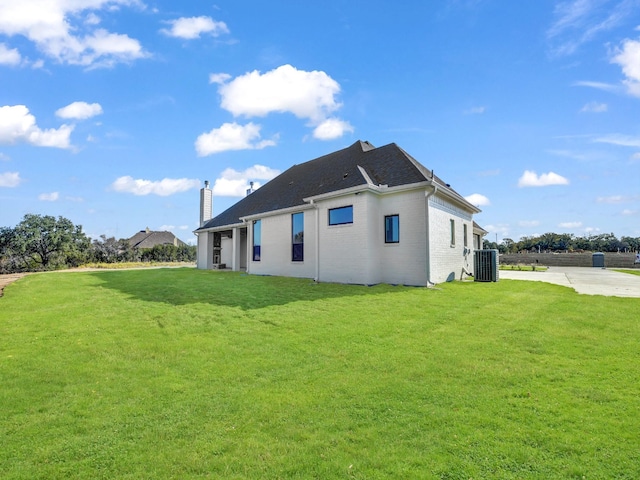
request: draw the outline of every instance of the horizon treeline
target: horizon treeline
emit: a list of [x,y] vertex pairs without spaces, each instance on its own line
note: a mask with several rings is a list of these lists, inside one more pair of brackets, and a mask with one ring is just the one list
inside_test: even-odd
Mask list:
[[565,233],[561,234],[551,232],[536,236],[524,236],[518,242],[510,238],[504,238],[501,243],[491,242],[484,238],[483,249],[497,249],[501,253],[537,252],[640,252],[640,237],[623,236],[619,239],[612,233],[584,236],[577,236]]
[[68,219],[61,216],[57,217],[32,214],[26,214],[21,222],[16,227],[0,227],[0,273],[10,273],[52,270],[78,267],[84,264],[93,263],[144,262],[191,262],[196,260],[196,247],[187,245],[179,246],[165,244],[143,249],[133,248],[127,239],[117,239],[103,235],[92,241],[82,230],[82,225],[75,225]]

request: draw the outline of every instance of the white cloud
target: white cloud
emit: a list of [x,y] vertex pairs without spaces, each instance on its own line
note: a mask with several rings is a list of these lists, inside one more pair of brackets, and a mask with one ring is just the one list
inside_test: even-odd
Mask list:
[[289,112],[300,118],[309,119],[318,123],[327,118],[329,114],[340,108],[341,104],[335,98],[340,92],[340,85],[323,71],[309,71],[298,70],[290,65],[284,65],[263,74],[256,70],[235,78],[231,81],[220,86],[219,91],[222,97],[221,106],[236,116],[263,117],[273,112]]
[[558,227],[566,229],[573,229],[578,228],[582,226],[582,222],[576,221],[574,222],[563,222],[559,224],[558,223]]
[[580,86],[587,87],[610,92],[617,92],[621,90],[620,86],[601,82],[589,81],[577,81],[572,84],[572,86]]
[[97,25],[101,23],[101,19],[94,13],[89,13],[86,17],[84,23],[88,25]]
[[637,210],[625,209],[620,213],[624,216],[632,216],[636,215],[640,213],[640,211]]
[[482,114],[486,112],[486,107],[482,106],[477,106],[466,110],[463,113],[466,115]]
[[597,203],[614,204],[627,203],[633,201],[633,197],[620,195],[612,195],[614,196],[598,197],[596,198]]
[[179,179],[172,179],[166,178],[159,181],[154,181],[142,179],[134,179],[130,176],[123,176],[115,180],[110,187],[114,191],[126,193],[131,193],[135,195],[142,196],[152,194],[160,196],[167,196],[193,189],[197,189],[200,185],[200,181],[196,179],[189,179],[185,178]]
[[[290,113],[297,117],[308,121],[308,126],[314,127],[313,137],[320,140],[332,140],[355,130],[348,122],[335,117],[333,113],[343,106],[336,98],[340,91],[340,85],[323,71],[309,71],[299,70],[290,65],[284,65],[263,74],[256,70],[234,78],[225,73],[214,73],[209,75],[209,83],[219,85],[218,90],[221,97],[221,107],[236,116],[253,117],[264,117],[272,113]],[[225,124],[221,127],[199,137],[195,144],[200,156],[231,150],[258,148],[275,145],[273,139],[255,144],[250,142],[259,138],[259,127],[251,123],[243,127],[234,122]],[[252,135],[248,142],[247,135]]]
[[215,180],[212,193],[216,196],[224,196],[241,197],[246,195],[246,191],[250,186],[249,182],[253,181],[253,189],[260,188],[261,183],[256,180],[263,180],[268,181],[280,174],[279,170],[260,165],[256,165],[243,171],[237,171],[231,168],[227,168],[222,172],[220,177]]
[[494,241],[496,239],[494,238],[498,233],[503,238],[510,236],[510,226],[507,224],[498,224],[494,225],[492,224],[490,225],[484,225],[484,229],[490,233],[485,238],[490,241]]
[[[635,163],[640,162],[640,152],[638,152],[631,155],[630,159],[630,163]],[[1,160],[2,156],[0,153],[0,158]]]
[[518,224],[520,227],[529,228],[536,227],[540,225],[540,221],[536,220],[522,220],[524,221],[519,221]]
[[338,138],[342,136],[347,132],[353,133],[354,129],[348,122],[335,118],[329,118],[316,127],[313,133],[313,137],[320,140],[330,140]]
[[569,180],[553,172],[545,173],[539,176],[533,171],[526,170],[520,178],[518,182],[518,187],[540,187],[554,185],[565,185],[569,184]]
[[587,227],[583,230],[587,233],[590,234],[594,234],[598,232],[600,232],[600,228],[596,227]]
[[55,112],[58,117],[66,119],[77,119],[81,120],[90,118],[94,116],[102,114],[103,112],[101,105],[97,103],[90,104],[85,102],[76,101],[64,107],[59,109]]
[[640,137],[636,137],[627,135],[617,134],[612,134],[608,135],[602,136],[593,139],[594,142],[599,143],[604,143],[611,144],[619,146],[634,147],[640,147]]
[[[126,35],[111,33],[103,29],[95,28],[97,17],[94,13],[99,10],[113,11],[122,6],[143,6],[139,0],[3,0],[0,4],[0,33],[9,36],[22,36],[32,41],[42,53],[59,62],[90,67],[109,66],[119,62],[127,62],[147,56],[139,42]],[[90,11],[89,16],[83,18],[82,12]]]
[[465,197],[463,198],[473,205],[478,206],[487,206],[491,205],[491,203],[489,199],[485,196],[481,194],[475,193]]
[[586,104],[581,108],[580,112],[583,113],[602,113],[607,111],[608,109],[608,105],[604,103],[600,103],[593,101]]
[[626,78],[622,81],[627,87],[628,93],[636,97],[640,97],[640,41],[626,39],[622,44],[622,47],[616,50],[616,54],[611,60],[611,62],[620,65]]
[[276,140],[261,140],[260,130],[261,126],[251,122],[243,126],[235,123],[225,123],[219,128],[214,128],[210,132],[202,134],[196,139],[195,146],[198,156],[205,156],[231,150],[260,149],[270,146],[276,146]]
[[0,161],[10,161],[10,157],[7,155],[1,152],[0,153]]
[[17,49],[11,49],[7,47],[5,43],[0,43],[0,65],[4,65],[15,66],[20,64],[22,59],[21,55]]
[[9,187],[9,188],[18,186],[22,181],[20,177],[19,172],[6,172],[4,173],[0,173],[0,187]]
[[552,52],[556,55],[569,55],[574,53],[584,44],[591,41],[599,34],[610,30],[618,26],[622,22],[634,14],[635,2],[624,0],[616,0],[602,9],[602,1],[592,0],[568,0],[557,3],[554,11],[555,21],[547,31],[547,38],[552,44]]
[[220,21],[216,21],[209,17],[203,16],[197,17],[184,17],[167,22],[172,27],[169,29],[162,29],[161,32],[169,36],[186,39],[194,39],[199,38],[201,34],[205,33],[216,37],[222,34],[230,33],[226,23]]
[[224,73],[213,73],[209,75],[209,83],[212,84],[222,84],[232,78],[230,74]]
[[39,195],[38,194],[38,199],[42,201],[46,201],[53,202],[58,200],[59,198],[59,192],[52,192],[50,193],[43,193]]
[[0,144],[12,144],[23,142],[36,146],[47,147],[66,148],[70,148],[70,135],[74,127],[67,125],[63,125],[56,129],[50,129],[42,130],[37,126],[35,117],[31,114],[26,106],[22,105],[17,105],[13,106],[6,106],[0,107]]

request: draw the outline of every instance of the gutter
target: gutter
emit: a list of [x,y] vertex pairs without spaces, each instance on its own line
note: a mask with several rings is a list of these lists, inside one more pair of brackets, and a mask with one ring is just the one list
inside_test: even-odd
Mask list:
[[319,241],[320,233],[320,227],[319,208],[317,204],[313,199],[309,200],[311,206],[314,208],[315,214],[316,226],[315,231],[316,236],[315,241],[315,276],[314,280],[316,283],[319,282],[320,266],[320,239]]
[[427,283],[427,287],[431,287],[435,285],[435,283],[431,281],[431,266],[430,243],[430,221],[429,202],[429,198],[434,195],[435,195],[438,190],[436,183],[431,183],[432,191],[425,193],[425,203],[426,237],[426,256],[427,262],[426,269]]

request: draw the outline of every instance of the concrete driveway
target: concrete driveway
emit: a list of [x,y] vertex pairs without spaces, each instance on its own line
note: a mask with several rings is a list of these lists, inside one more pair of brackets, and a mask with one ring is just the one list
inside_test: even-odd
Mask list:
[[603,268],[583,267],[549,267],[548,271],[540,272],[499,270],[499,279],[507,279],[537,281],[541,281],[569,287],[581,294],[640,298],[640,276],[622,273]]

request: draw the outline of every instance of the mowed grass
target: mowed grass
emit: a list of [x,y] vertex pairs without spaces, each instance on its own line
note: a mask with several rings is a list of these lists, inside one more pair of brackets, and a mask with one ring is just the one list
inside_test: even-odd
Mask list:
[[615,271],[635,275],[639,275],[640,277],[640,269],[633,269],[635,270],[627,269],[615,269]]
[[640,300],[580,295],[567,288],[542,283],[502,280],[497,283],[448,283],[432,289],[384,286],[371,287],[319,284],[307,280],[185,269],[55,273],[30,275],[7,287],[0,301],[0,479],[319,478],[443,478],[448,479],[515,478],[640,478],[640,349]]

